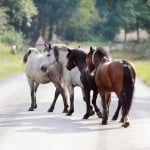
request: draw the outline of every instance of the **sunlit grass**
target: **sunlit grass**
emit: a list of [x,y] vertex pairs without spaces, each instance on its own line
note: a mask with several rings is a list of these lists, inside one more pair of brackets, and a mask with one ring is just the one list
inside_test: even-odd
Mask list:
[[136,71],[139,77],[149,86],[150,86],[150,61],[146,61],[142,60],[144,61],[134,61],[135,67],[136,67]]
[[23,55],[21,53],[17,54],[15,54],[15,55],[11,53],[11,47],[3,45],[4,44],[0,44],[0,78],[2,78],[18,73],[22,72],[24,70],[24,66],[22,62],[22,59]]
[[126,59],[130,60],[131,61],[132,61],[135,66],[137,75],[139,77],[144,81],[145,84],[146,82],[146,85],[150,86],[150,56],[149,59],[137,59],[139,58],[138,54],[136,54],[129,52],[118,51],[116,50],[117,51],[112,51],[111,54],[113,58]]

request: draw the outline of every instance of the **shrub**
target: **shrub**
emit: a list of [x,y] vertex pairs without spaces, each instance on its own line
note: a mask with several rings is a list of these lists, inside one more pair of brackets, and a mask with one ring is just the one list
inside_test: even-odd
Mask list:
[[17,50],[21,50],[23,42],[22,33],[21,32],[17,32],[14,30],[8,30],[10,31],[6,31],[0,35],[0,42],[3,43],[8,44],[10,46],[16,45],[17,46]]

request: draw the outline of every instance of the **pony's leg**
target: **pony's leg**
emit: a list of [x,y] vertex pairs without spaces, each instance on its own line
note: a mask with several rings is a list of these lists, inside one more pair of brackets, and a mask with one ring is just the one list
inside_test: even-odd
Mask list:
[[84,100],[86,103],[86,113],[83,117],[83,119],[88,119],[90,115],[91,116],[95,114],[95,111],[94,113],[93,108],[90,104],[90,90],[85,88],[82,90],[86,90],[83,92],[85,93],[84,96]]
[[125,128],[129,126],[129,120],[127,107],[126,100],[124,92],[123,92],[119,95],[119,99],[121,103],[122,109],[122,117],[120,121],[121,122],[123,122],[122,127],[126,127]]
[[70,108],[67,114],[67,116],[71,116],[74,111],[74,87],[72,85],[68,85],[68,87],[70,98]]
[[56,90],[55,91],[55,95],[52,103],[49,109],[48,108],[48,112],[53,112],[57,99],[60,93],[62,97],[63,98],[64,108],[63,113],[69,112],[68,111],[68,106],[67,99],[67,95],[65,89],[63,88],[62,87],[60,84],[55,84]]
[[97,97],[98,93],[98,91],[93,91],[92,103],[95,109],[95,111],[98,117],[101,118],[102,118],[102,114],[99,108],[97,107],[96,102]]
[[34,109],[38,108],[37,107],[36,98],[36,93],[39,86],[38,82],[37,84],[36,82],[34,85],[34,95],[35,93],[34,100]]
[[109,110],[111,99],[111,93],[110,92],[106,92],[105,97],[106,95],[107,102],[108,114],[109,116]]
[[60,92],[56,86],[55,95],[53,101],[49,109],[48,108],[48,112],[53,112],[57,99],[60,93]]
[[67,102],[68,98],[66,90],[66,88],[64,88],[60,85],[59,84],[60,88],[59,86],[60,93],[62,97],[64,105],[64,108],[63,113],[68,113],[68,107],[69,107]]
[[119,113],[119,112],[121,108],[121,103],[118,99],[118,104],[117,109],[113,117],[112,116],[112,120],[117,120]]
[[103,114],[103,116],[102,123],[100,124],[105,125],[106,125],[108,120],[108,102],[107,98],[108,98],[107,94],[109,93],[105,92],[100,92],[100,93],[102,100]]
[[28,78],[28,82],[30,87],[31,101],[31,105],[28,110],[31,111],[33,111],[35,106],[35,95],[36,97],[35,93],[35,89],[34,82]]

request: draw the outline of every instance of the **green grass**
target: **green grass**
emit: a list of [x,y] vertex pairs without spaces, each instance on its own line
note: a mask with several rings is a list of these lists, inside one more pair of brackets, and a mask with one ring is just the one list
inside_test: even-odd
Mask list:
[[114,58],[123,59],[127,59],[133,62],[134,66],[135,64],[136,72],[137,76],[138,76],[143,80],[146,85],[150,86],[150,60],[150,56],[146,58],[149,58],[149,59],[140,58],[140,60],[139,57],[140,57],[139,54],[131,52],[126,52],[114,50],[114,51],[111,52],[112,57]]
[[134,61],[135,66],[137,74],[146,84],[146,85],[150,86],[150,60],[148,61],[143,61],[145,60],[141,61]]
[[16,55],[11,54],[11,47],[9,46],[4,45],[0,43],[0,78],[8,77],[8,76],[18,73],[22,72],[24,70],[24,66],[22,62],[22,60],[23,54],[19,53],[20,54],[14,54]]
[[[19,73],[24,71],[24,65],[22,61],[23,55],[22,53],[17,54],[15,55],[11,54],[11,47],[9,46],[4,45],[0,43],[0,78],[3,78],[14,74]],[[136,71],[138,76],[149,86],[150,86],[150,53],[148,52],[145,58],[140,53],[136,53],[127,51],[126,52],[119,50],[113,50],[112,49],[111,54],[113,58],[122,59],[127,59],[132,61],[135,65]],[[80,43],[76,42],[72,42],[68,44],[73,47],[84,46],[106,45],[108,45],[108,43],[102,42],[84,42]],[[144,51],[143,54],[145,54]]]

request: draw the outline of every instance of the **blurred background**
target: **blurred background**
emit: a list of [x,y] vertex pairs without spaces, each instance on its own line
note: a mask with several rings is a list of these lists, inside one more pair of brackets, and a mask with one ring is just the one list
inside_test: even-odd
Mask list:
[[73,47],[79,46],[83,47],[104,45],[109,50],[113,58],[123,58],[132,60],[136,66],[138,74],[147,85],[150,85],[150,10],[150,0],[18,0],[0,0],[0,65],[1,63],[0,72],[0,78],[6,77],[13,74],[23,71],[22,56],[29,46],[33,46],[34,47],[39,35],[42,35],[44,41],[52,43],[65,43]]

